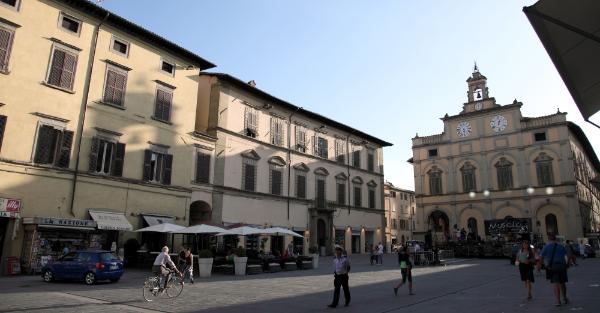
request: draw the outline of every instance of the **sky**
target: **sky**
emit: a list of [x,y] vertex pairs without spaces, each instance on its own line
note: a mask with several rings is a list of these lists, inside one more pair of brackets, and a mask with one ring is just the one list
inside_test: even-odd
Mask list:
[[398,187],[414,190],[413,168],[406,162],[412,155],[411,140],[417,133],[422,136],[443,132],[442,116],[458,114],[467,100],[467,85],[465,81],[472,73],[474,61],[488,80],[489,93],[501,104],[510,104],[514,99],[523,102],[522,114],[531,117],[553,114],[558,110],[568,112],[567,119],[580,125],[595,148],[600,146],[600,130],[584,122],[563,82],[522,10],[523,6],[533,5],[536,1],[426,0],[417,1],[387,0],[330,0],[326,1],[238,0],[205,1],[190,0],[103,0],[101,6],[175,42],[217,65],[212,71],[225,72],[246,81],[255,80],[258,88],[296,105],[336,120],[394,144],[384,150],[385,179]]

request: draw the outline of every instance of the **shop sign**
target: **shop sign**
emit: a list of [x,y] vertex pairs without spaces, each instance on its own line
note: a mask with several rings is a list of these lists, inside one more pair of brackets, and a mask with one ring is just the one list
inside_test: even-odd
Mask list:
[[504,234],[511,233],[516,234],[520,234],[532,232],[530,227],[531,223],[530,218],[505,218],[507,219],[495,220],[488,220],[484,221],[485,227],[485,233],[489,235]]
[[21,200],[17,199],[14,199],[0,198],[0,217],[19,218],[20,216]]
[[95,228],[96,226],[96,222],[91,220],[70,219],[58,218],[47,217],[37,218],[37,224],[41,225],[45,225],[62,226],[76,227]]

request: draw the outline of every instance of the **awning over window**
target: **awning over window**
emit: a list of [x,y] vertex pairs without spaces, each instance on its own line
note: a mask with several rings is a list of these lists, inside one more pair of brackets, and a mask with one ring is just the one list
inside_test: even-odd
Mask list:
[[559,0],[540,0],[532,6],[526,7],[523,10],[552,60],[585,120],[589,120],[590,117],[600,110],[600,57],[600,7],[600,1],[594,0],[579,0],[575,2]]
[[89,213],[93,220],[96,221],[98,229],[108,230],[131,231],[133,230],[133,227],[126,218],[124,213],[120,213],[99,211],[89,210]]
[[175,218],[173,217],[164,216],[150,215],[143,215],[144,220],[146,221],[149,226],[152,226],[160,224],[167,223],[175,224]]

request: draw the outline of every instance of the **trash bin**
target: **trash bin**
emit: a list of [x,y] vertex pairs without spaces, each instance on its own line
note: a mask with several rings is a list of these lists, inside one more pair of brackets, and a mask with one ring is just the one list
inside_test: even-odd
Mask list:
[[6,274],[9,275],[16,275],[21,273],[19,258],[15,257],[7,257],[6,260],[6,266],[7,266],[6,270]]

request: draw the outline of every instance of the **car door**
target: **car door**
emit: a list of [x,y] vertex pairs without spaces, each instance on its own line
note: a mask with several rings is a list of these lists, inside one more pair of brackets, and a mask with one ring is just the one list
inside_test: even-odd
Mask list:
[[92,263],[92,254],[87,252],[79,252],[77,256],[71,264],[70,269],[72,277],[76,279],[83,279],[84,275],[88,270],[89,265]]
[[55,277],[59,279],[68,279],[73,278],[71,271],[72,263],[77,257],[77,252],[70,252],[57,260],[57,262],[54,262],[52,267],[54,271]]

